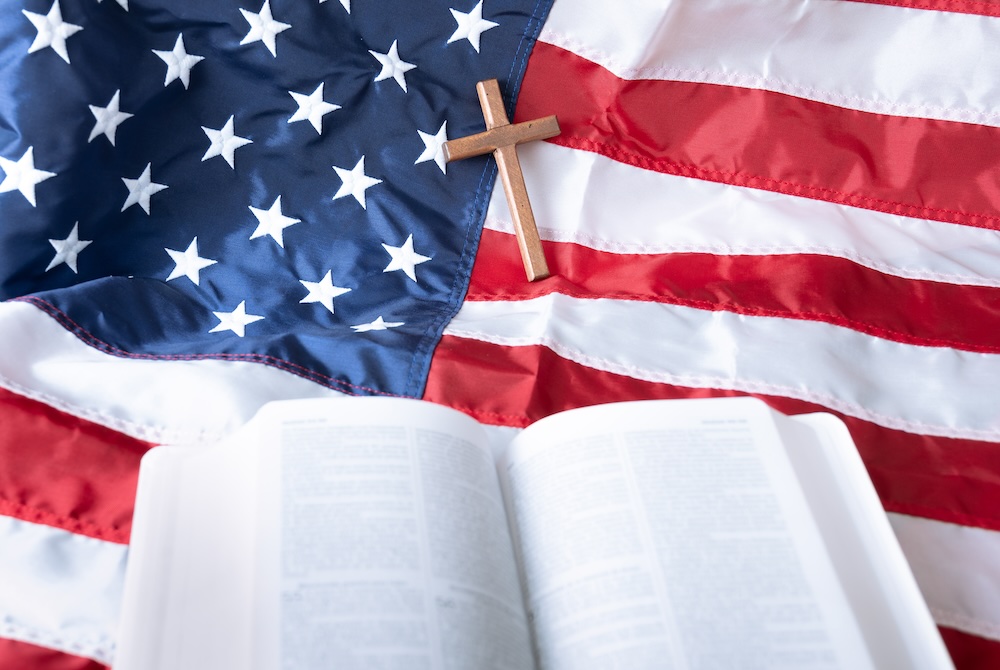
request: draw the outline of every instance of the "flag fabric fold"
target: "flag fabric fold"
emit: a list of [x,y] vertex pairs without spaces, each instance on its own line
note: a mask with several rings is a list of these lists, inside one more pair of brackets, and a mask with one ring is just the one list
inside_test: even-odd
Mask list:
[[[785,413],[831,411],[846,421],[958,669],[1000,664],[1000,411],[1000,158],[1000,4],[994,1],[648,0],[629,7],[593,0],[451,2],[196,3],[179,0],[24,0],[0,18],[3,102],[0,107],[0,488],[0,572],[17,577],[0,582],[0,666],[81,669],[111,664],[138,460],[154,443],[209,443],[234,430],[267,400],[359,394],[413,395],[460,409],[487,426],[495,440],[562,409],[620,400],[753,395]],[[557,114],[562,135],[518,149],[552,277],[527,284],[492,160],[443,163],[441,141],[483,130],[474,83],[498,76],[519,120]]]

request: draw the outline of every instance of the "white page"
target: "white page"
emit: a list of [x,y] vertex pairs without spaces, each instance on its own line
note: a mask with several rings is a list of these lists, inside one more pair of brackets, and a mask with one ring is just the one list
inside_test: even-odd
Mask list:
[[327,667],[348,670],[355,668],[500,668],[521,669],[533,666],[532,650],[502,498],[485,436],[474,421],[453,411],[426,403],[382,398],[288,403],[273,408],[273,426],[267,436],[261,483],[261,508],[254,668],[288,670]]
[[166,577],[170,572],[170,564],[177,493],[178,466],[182,458],[194,452],[190,449],[161,447],[146,453],[141,462],[141,472],[136,495],[118,638],[114,666],[115,670],[135,670],[141,668],[158,669],[162,643],[162,623],[166,617],[167,596]]
[[874,666],[796,482],[767,407],[753,399],[740,399],[600,406],[550,417],[519,435],[501,468],[518,531],[528,601],[543,669],[640,668],[845,668],[857,670]]
[[240,433],[212,448],[160,447],[149,453],[141,474],[116,670],[251,668],[272,670],[301,667],[374,668],[532,668],[531,642],[493,459],[479,425],[455,411],[413,401],[368,398],[286,402],[267,405]]
[[953,668],[952,662],[894,534],[861,459],[843,423],[827,413],[792,417],[777,417],[778,426],[788,447],[787,452],[850,603],[856,615],[877,667],[902,667],[918,670]]
[[115,670],[201,670],[249,667],[254,519],[255,450],[241,435],[213,448],[157,447],[143,458],[133,526]]

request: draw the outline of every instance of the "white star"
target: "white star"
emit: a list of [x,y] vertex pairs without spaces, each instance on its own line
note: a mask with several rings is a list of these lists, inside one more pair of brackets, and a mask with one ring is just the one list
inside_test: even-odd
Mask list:
[[0,193],[16,190],[20,191],[32,206],[36,206],[35,187],[38,183],[57,175],[54,173],[35,169],[33,157],[33,147],[29,147],[19,160],[15,162],[0,156],[0,168],[5,172],[5,178],[0,184]]
[[368,52],[381,63],[382,68],[379,74],[374,80],[376,82],[382,81],[389,78],[393,78],[405,93],[407,90],[405,75],[406,72],[416,68],[416,66],[410,63],[401,60],[398,54],[397,47],[397,42],[395,39],[388,52],[383,54],[370,50]]
[[257,209],[252,206],[248,207],[257,219],[259,223],[256,229],[249,239],[254,239],[269,234],[283,249],[283,240],[282,231],[286,228],[300,222],[300,220],[285,216],[281,213],[281,196],[279,195],[268,210]]
[[415,271],[415,266],[428,261],[432,258],[419,254],[414,251],[413,246],[412,233],[407,239],[401,247],[393,247],[383,243],[382,247],[393,257],[383,272],[389,272],[397,270],[402,270],[412,281],[416,282]]
[[84,28],[80,26],[65,22],[62,17],[59,0],[55,0],[48,14],[44,15],[22,10],[23,14],[28,18],[37,30],[36,38],[28,49],[29,54],[38,51],[50,46],[65,62],[70,63],[70,59],[66,47],[66,39]]
[[464,39],[469,41],[478,54],[480,50],[480,38],[482,33],[500,25],[482,18],[482,0],[480,0],[474,8],[468,13],[463,13],[451,8],[450,10],[458,25],[455,31],[449,39],[448,44]]
[[377,179],[367,176],[364,171],[364,165],[365,157],[363,156],[352,170],[335,166],[332,167],[343,182],[337,193],[333,196],[333,200],[352,194],[365,210],[366,208],[366,200],[365,191],[372,186],[382,183],[382,180]]
[[117,127],[125,120],[132,118],[133,114],[121,112],[119,108],[120,90],[116,91],[108,105],[104,107],[88,105],[96,120],[96,124],[89,137],[88,143],[103,133],[114,147]]
[[243,301],[231,312],[212,312],[221,322],[209,331],[211,333],[229,330],[240,337],[244,337],[245,333],[245,327],[249,324],[264,319],[263,316],[247,314],[245,308],[245,301]]
[[[341,3],[347,11],[349,14],[350,12],[350,0],[340,0]],[[327,1],[325,0],[319,0],[320,5]]]
[[289,29],[291,25],[274,20],[269,4],[270,0],[265,0],[259,12],[255,13],[240,8],[241,13],[250,25],[250,30],[239,44],[243,45],[259,41],[263,42],[271,54],[276,58],[276,46],[275,39],[277,34]]
[[188,277],[195,285],[199,285],[200,277],[199,273],[203,269],[217,263],[217,261],[200,257],[198,252],[197,237],[194,237],[187,249],[183,252],[164,248],[176,265],[165,281],[169,281],[184,276]]
[[333,299],[350,291],[352,289],[335,286],[332,284],[331,271],[328,271],[324,277],[318,282],[310,282],[303,280],[299,280],[302,285],[309,291],[308,295],[299,302],[301,303],[321,303],[331,314],[334,313],[334,306]]
[[232,115],[220,130],[201,127],[211,142],[210,146],[201,160],[204,161],[216,156],[222,156],[231,167],[235,170],[235,153],[236,149],[252,143],[252,140],[235,135],[234,126],[234,118]]
[[[119,5],[125,9],[125,11],[128,11],[128,0],[116,0]],[[99,4],[103,1],[101,0],[97,0]]]
[[425,146],[424,150],[414,163],[415,164],[432,160],[436,162],[442,173],[446,173],[446,160],[444,155],[443,144],[448,141],[446,130],[446,120],[442,125],[435,136],[419,130],[417,131]]
[[56,252],[55,256],[45,270],[48,271],[61,264],[64,263],[75,273],[77,273],[77,257],[82,250],[92,243],[92,241],[80,240],[78,234],[78,222],[75,223],[71,232],[67,238],[63,240],[49,239],[50,244],[53,246]]
[[354,325],[350,327],[357,332],[379,331],[397,327],[404,325],[404,322],[388,322],[384,321],[383,317],[379,316],[375,321],[365,324]]
[[300,107],[292,117],[288,119],[288,123],[305,120],[309,121],[318,133],[322,134],[322,117],[331,112],[340,109],[340,105],[324,102],[323,96],[324,83],[321,83],[313,93],[308,95],[288,91]]
[[168,186],[152,182],[151,175],[151,164],[148,163],[141,175],[136,179],[121,178],[130,192],[121,210],[123,212],[129,207],[135,204],[139,204],[146,214],[150,214],[150,199],[152,195],[168,188]]
[[180,79],[186,90],[189,86],[191,68],[205,58],[201,56],[189,55],[186,51],[182,34],[179,34],[172,51],[153,50],[153,53],[166,63],[167,69],[164,86],[169,85],[174,79]]

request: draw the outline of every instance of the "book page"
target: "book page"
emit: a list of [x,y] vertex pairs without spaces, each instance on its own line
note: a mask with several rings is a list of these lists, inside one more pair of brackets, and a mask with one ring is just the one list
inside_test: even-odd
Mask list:
[[404,400],[359,398],[324,402],[299,402],[276,407],[263,454],[255,625],[255,668],[290,670],[320,668],[355,669],[532,668],[534,663],[515,560],[494,463],[479,425],[462,414],[430,404]]
[[877,667],[900,667],[922,670],[953,667],[950,657],[927,607],[853,442],[844,424],[828,413],[791,417],[775,417],[786,444],[801,448],[787,448],[788,455],[837,572]]
[[240,434],[215,447],[156,447],[142,458],[114,670],[198,670],[249,667],[251,660],[251,605],[255,516],[256,453],[250,436]]
[[603,668],[870,668],[874,666],[786,457],[769,411],[759,400],[741,399],[632,403],[567,412],[537,423],[516,439],[501,469],[516,529],[516,538],[541,667],[547,670]]

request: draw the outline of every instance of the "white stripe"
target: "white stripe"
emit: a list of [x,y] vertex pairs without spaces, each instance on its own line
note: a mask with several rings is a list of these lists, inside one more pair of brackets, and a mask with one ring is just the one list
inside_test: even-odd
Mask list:
[[[765,255],[770,254],[818,254],[844,258],[884,273],[911,279],[927,279],[946,283],[1000,287],[1000,231],[897,216],[812,199],[658,173],[623,164],[600,155],[547,143],[532,143],[518,149],[540,235],[547,240],[574,243],[603,251],[632,254],[693,253]],[[495,188],[489,208],[485,227],[513,234],[503,189]]]
[[724,311],[707,311],[666,304],[599,299],[584,300],[553,293],[540,298],[514,302],[466,302],[446,330],[446,334],[509,346],[543,345],[567,359],[589,367],[644,380],[700,388],[730,389],[806,400],[890,428],[923,434],[983,440],[1000,440],[1000,416],[996,401],[997,381],[1000,377],[1000,356],[902,344],[862,334],[852,330],[813,321],[739,315]]
[[1000,533],[979,528],[968,527],[898,514],[889,514],[890,521],[923,595],[937,623],[978,636],[1000,641]]
[[141,439],[157,443],[190,443],[213,442],[243,424],[267,401],[305,397],[344,397],[339,393],[281,370],[257,363],[209,360],[189,361],[136,360],[107,355],[85,344],[43,312],[26,302],[0,302],[0,339],[6,351],[17,353],[0,357],[0,386],[58,409]]
[[662,79],[730,85],[770,90],[868,112],[1000,125],[1000,88],[995,84],[1000,67],[1000,19],[967,14],[908,9],[835,0],[632,0],[627,9],[606,0],[557,0],[540,36],[541,41],[568,49],[627,79]]
[[125,546],[78,535],[63,530],[0,516],[0,636],[83,656],[108,664],[113,658],[127,550]]

